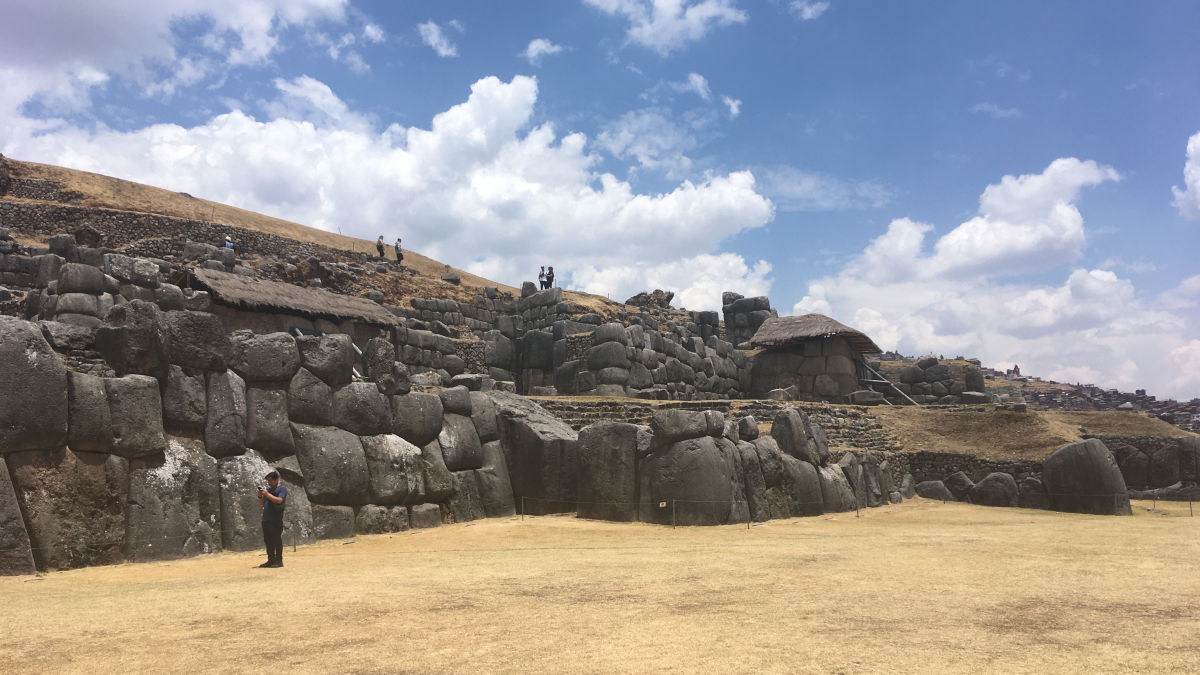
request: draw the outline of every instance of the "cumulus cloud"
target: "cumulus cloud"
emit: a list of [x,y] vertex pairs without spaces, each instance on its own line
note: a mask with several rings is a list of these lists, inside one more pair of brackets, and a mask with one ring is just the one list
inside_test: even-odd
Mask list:
[[[179,88],[191,85],[221,68],[264,63],[278,47],[281,32],[291,26],[307,26],[322,22],[345,23],[348,0],[136,0],[120,3],[95,2],[73,3],[69,11],[62,10],[62,3],[19,0],[14,7],[11,2],[0,25],[0,111],[11,113],[27,101],[37,101],[55,114],[82,110],[90,101],[91,90],[106,83],[111,76],[123,76],[135,81],[147,96],[169,96]],[[203,31],[191,43],[186,54],[179,49],[177,30],[184,23],[192,30]]]
[[20,133],[0,138],[0,151],[9,156],[70,166],[182,191],[329,230],[372,239],[380,233],[403,237],[414,249],[461,268],[513,285],[532,277],[538,265],[551,264],[568,287],[630,295],[657,285],[679,292],[681,301],[696,309],[719,307],[721,290],[744,288],[758,292],[769,287],[769,265],[719,251],[723,240],[772,220],[774,205],[758,191],[754,175],[741,171],[682,182],[664,193],[642,194],[628,183],[596,170],[600,158],[588,151],[588,139],[578,132],[559,137],[551,124],[530,125],[539,90],[535,79],[519,76],[506,83],[492,76],[475,82],[466,100],[434,116],[427,126],[376,128],[320,81],[308,77],[275,80],[276,94],[264,119],[237,109],[190,128],[165,123],[137,130],[85,129],[65,125],[43,133]]
[[738,99],[734,99],[728,96],[723,96],[722,99],[724,103],[727,107],[731,118],[737,118],[740,114],[742,103],[742,101]]
[[711,100],[712,93],[710,87],[706,78],[699,74],[693,72],[682,82],[671,83],[671,88],[680,93],[692,93],[707,101]]
[[971,108],[971,112],[986,114],[996,119],[1017,118],[1022,116],[1022,112],[1016,108],[1006,108],[990,102],[982,102],[976,104]]
[[539,66],[543,57],[557,54],[563,51],[563,47],[543,38],[539,38],[531,40],[521,56],[525,59],[532,65]]
[[436,22],[431,20],[417,25],[418,32],[423,42],[428,46],[432,48],[439,57],[446,58],[458,57],[457,46],[451,42],[442,29]]
[[829,9],[830,3],[825,1],[805,0],[793,0],[789,5],[790,10],[795,16],[805,21],[814,20],[820,17],[823,13]]
[[894,195],[892,190],[877,182],[844,180],[823,174],[804,171],[788,166],[773,166],[761,170],[764,192],[771,197],[781,211],[829,211],[874,208],[881,207],[893,201]]
[[1184,168],[1184,188],[1173,187],[1174,204],[1183,217],[1194,220],[1200,220],[1200,131],[1188,139],[1187,147],[1187,158]]
[[[836,274],[811,280],[804,296],[791,307],[794,314],[814,312],[830,315],[869,334],[883,348],[910,354],[933,353],[974,355],[993,366],[1021,365],[1023,371],[1066,382],[1092,383],[1130,390],[1143,387],[1159,395],[1190,398],[1200,393],[1200,376],[1180,374],[1180,364],[1193,359],[1196,341],[1187,339],[1188,319],[1176,311],[1191,291],[1200,299],[1200,275],[1184,281],[1177,289],[1156,299],[1143,298],[1131,281],[1105,269],[1072,268],[1061,283],[1046,285],[1008,280],[1014,267],[1049,274],[1075,258],[1084,242],[1082,218],[1075,205],[1082,187],[1120,179],[1115,169],[1070,158],[1057,160],[1039,174],[1008,176],[983,191],[979,215],[935,242],[930,255],[926,240],[934,226],[904,218],[895,220]],[[1053,250],[1035,265],[1021,264],[1043,247]]]
[[620,159],[635,159],[641,167],[682,171],[691,167],[691,160],[687,154],[697,146],[697,140],[691,130],[677,123],[669,110],[663,107],[653,107],[627,112],[616,120],[605,125],[597,139],[598,145]]
[[713,29],[746,22],[748,18],[747,13],[737,8],[734,0],[583,0],[587,4],[608,14],[623,16],[629,23],[627,38],[629,43],[649,48],[665,56],[701,39]]

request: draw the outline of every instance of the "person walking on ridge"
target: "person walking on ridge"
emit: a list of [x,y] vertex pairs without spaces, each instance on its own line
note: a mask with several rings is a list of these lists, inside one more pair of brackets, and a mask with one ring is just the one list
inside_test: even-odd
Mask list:
[[554,287],[554,278],[555,280],[554,268],[550,266],[546,274],[546,279],[545,288],[548,289]]
[[403,255],[401,247],[401,238],[397,237],[394,247],[396,256],[396,260],[399,264],[403,259]]
[[538,278],[539,289],[544,291],[547,287],[545,266],[541,266]]
[[385,258],[384,252],[384,248],[385,244],[384,239],[382,235],[380,235],[377,240],[376,245],[378,253],[378,257]]

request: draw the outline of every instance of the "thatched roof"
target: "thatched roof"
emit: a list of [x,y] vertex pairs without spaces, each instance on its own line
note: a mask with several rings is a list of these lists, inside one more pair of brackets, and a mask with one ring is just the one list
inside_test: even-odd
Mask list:
[[757,347],[780,347],[798,344],[811,339],[834,337],[843,337],[855,351],[867,354],[881,353],[882,351],[868,336],[829,317],[814,313],[800,316],[773,317],[766,320],[751,339],[751,343]]
[[198,268],[192,271],[192,275],[202,288],[210,292],[216,302],[246,310],[291,314],[337,321],[350,319],[377,325],[390,326],[398,323],[398,319],[382,306],[365,298],[335,294],[325,290],[299,287],[290,284],[259,279],[213,270]]

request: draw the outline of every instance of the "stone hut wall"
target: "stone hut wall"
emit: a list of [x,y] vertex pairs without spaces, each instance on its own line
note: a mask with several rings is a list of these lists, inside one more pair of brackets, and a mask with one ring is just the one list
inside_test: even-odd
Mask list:
[[794,387],[799,400],[836,400],[862,388],[859,382],[856,360],[861,358],[843,337],[809,339],[791,348],[767,349],[753,356],[751,392],[757,396],[764,396],[772,390]]

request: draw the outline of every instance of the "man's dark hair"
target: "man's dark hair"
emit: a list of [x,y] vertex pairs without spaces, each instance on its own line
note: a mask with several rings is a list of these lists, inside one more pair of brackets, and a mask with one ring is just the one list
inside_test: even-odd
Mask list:
[[275,471],[271,471],[270,473],[266,474],[265,478],[268,479],[277,479],[279,478],[279,474]]

